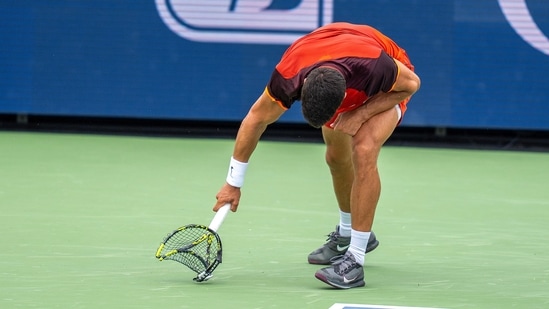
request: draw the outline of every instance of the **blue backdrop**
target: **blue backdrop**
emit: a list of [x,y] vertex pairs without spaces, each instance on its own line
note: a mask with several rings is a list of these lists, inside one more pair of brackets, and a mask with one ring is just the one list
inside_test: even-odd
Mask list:
[[[274,66],[291,40],[328,21],[346,21],[373,25],[389,35],[407,50],[422,81],[422,88],[411,101],[403,125],[473,128],[549,129],[545,107],[549,99],[549,2],[545,0],[421,0],[239,0],[78,0],[5,0],[0,3],[0,113],[20,113],[46,115],[62,115],[239,121],[264,88]],[[280,121],[301,123],[300,107],[295,105]]]

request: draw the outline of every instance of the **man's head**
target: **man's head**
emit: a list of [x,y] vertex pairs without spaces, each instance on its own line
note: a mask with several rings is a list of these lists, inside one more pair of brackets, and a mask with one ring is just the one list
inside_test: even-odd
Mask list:
[[336,69],[328,67],[319,67],[311,71],[305,80],[301,93],[302,109],[303,116],[312,127],[319,128],[331,119],[342,102],[345,96],[346,86],[346,82],[342,74]]

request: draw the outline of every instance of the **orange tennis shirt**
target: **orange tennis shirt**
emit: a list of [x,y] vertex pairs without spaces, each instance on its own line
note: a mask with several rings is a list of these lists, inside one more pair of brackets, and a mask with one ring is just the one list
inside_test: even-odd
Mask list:
[[[405,50],[401,48],[392,40],[377,30],[369,26],[338,22],[321,27],[295,41],[285,52],[273,72],[266,89],[268,95],[286,109],[290,108],[294,102],[300,100],[301,92],[304,80],[310,71],[320,66],[330,66],[339,70],[344,76],[347,85],[346,96],[333,118],[326,125],[331,127],[339,114],[357,108],[365,103],[372,96],[380,92],[387,92],[391,91],[398,75],[398,68],[393,58],[398,60],[413,70],[413,66],[410,62]],[[400,103],[402,114],[406,109],[407,100]]]

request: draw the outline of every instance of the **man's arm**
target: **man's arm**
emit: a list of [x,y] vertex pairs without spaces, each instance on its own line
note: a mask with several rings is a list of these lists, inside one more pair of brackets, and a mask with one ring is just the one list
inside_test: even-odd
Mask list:
[[268,125],[276,121],[285,111],[264,92],[256,101],[252,106],[246,116],[243,120],[238,131],[233,152],[233,157],[240,162],[248,162],[252,154],[255,149],[260,138],[266,129]]
[[[274,101],[264,92],[256,101],[250,109],[248,113],[241,123],[236,139],[232,156],[234,160],[246,164],[249,160],[258,143],[261,136],[269,125],[275,121],[286,111]],[[239,187],[230,185],[229,183],[225,183],[216,195],[217,201],[212,210],[216,211],[222,206],[227,203],[231,203],[231,210],[236,211],[239,203],[241,192]]]
[[399,71],[392,89],[388,93],[380,92],[372,97],[362,106],[352,111],[341,114],[335,123],[334,128],[347,134],[354,136],[363,123],[364,123],[374,116],[395,107],[398,104],[415,93],[420,88],[420,79],[415,73],[399,61],[394,59]]

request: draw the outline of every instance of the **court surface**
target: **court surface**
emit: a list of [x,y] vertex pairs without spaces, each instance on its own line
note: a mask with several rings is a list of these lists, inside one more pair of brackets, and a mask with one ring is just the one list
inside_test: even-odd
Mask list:
[[379,164],[383,187],[374,229],[381,243],[377,250],[367,255],[366,288],[336,291],[313,277],[318,267],[306,263],[307,254],[323,243],[338,219],[328,171],[323,160],[325,146],[318,144],[262,141],[258,146],[249,167],[239,211],[229,214],[219,231],[224,244],[224,260],[210,281],[200,284],[192,281],[194,273],[177,263],[170,261],[158,262],[154,256],[158,244],[169,231],[189,223],[208,224],[213,216],[212,208],[217,191],[224,181],[233,144],[231,140],[135,137],[65,134],[0,132],[0,244],[0,308],[329,308],[335,304],[366,304],[386,306],[456,308],[549,308],[549,153],[539,153],[398,147],[384,147]]

